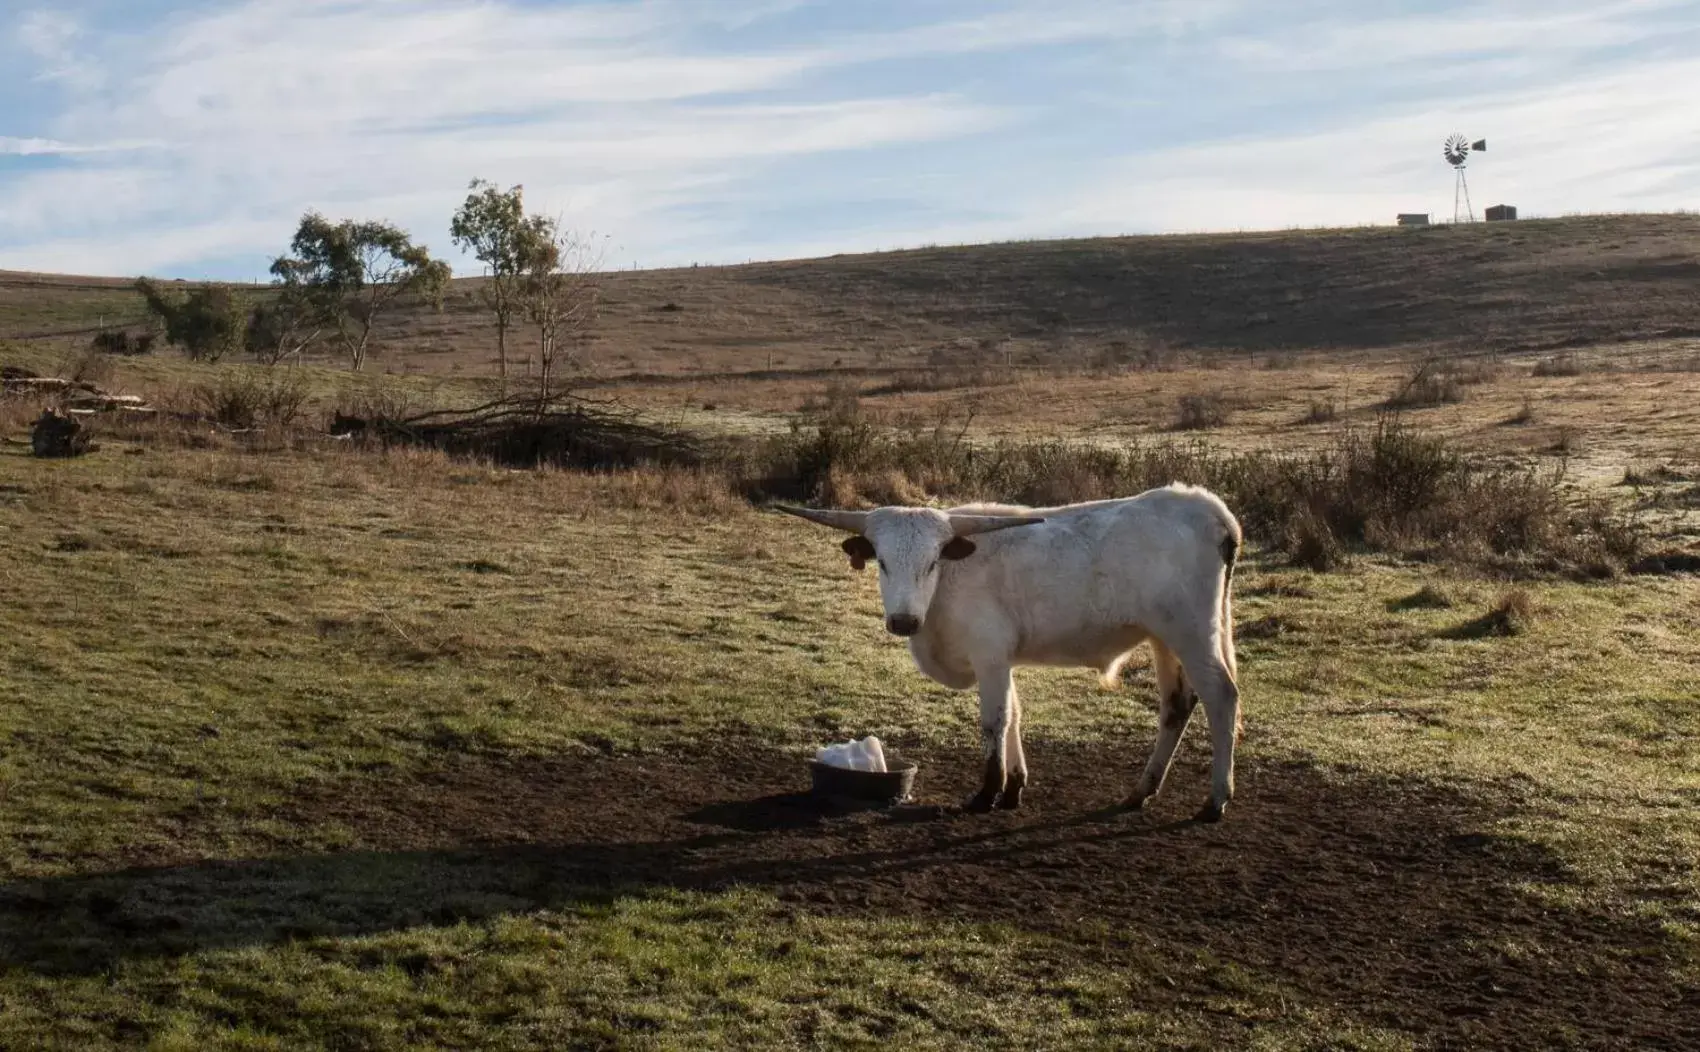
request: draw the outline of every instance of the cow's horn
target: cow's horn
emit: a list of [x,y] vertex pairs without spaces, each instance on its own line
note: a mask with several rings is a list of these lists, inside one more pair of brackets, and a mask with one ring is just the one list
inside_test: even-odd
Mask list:
[[868,512],[821,509],[808,509],[779,504],[774,506],[780,511],[832,528],[855,534],[861,534],[865,528]]

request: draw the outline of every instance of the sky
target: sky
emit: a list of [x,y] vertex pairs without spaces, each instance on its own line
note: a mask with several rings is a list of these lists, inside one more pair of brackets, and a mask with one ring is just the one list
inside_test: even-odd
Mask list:
[[261,280],[304,212],[397,222],[466,275],[479,270],[449,244],[448,223],[474,177],[524,187],[527,205],[595,238],[606,267],[706,264],[1008,239],[1390,223],[1399,211],[1452,217],[1453,181],[1440,145],[1454,131],[1489,143],[1468,167],[1474,207],[1511,202],[1524,214],[1700,209],[1700,12],[1700,0],[1435,2],[1428,0],[607,0],[0,0],[0,269]]

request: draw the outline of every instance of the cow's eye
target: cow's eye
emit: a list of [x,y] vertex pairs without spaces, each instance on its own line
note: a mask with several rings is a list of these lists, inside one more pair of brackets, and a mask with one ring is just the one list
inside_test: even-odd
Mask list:
[[936,569],[938,564],[935,559],[928,567],[926,573],[929,574],[933,573]]
[[881,573],[886,573],[887,571],[886,565],[883,561],[883,559],[878,559],[877,562],[878,567]]

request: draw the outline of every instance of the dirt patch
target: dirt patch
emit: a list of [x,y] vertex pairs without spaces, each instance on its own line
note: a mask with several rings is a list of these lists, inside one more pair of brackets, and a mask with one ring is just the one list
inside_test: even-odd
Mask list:
[[422,923],[572,905],[652,887],[710,890],[742,885],[768,889],[799,911],[998,922],[1060,936],[1109,966],[1137,967],[1202,951],[1278,981],[1301,998],[1442,1047],[1700,1047],[1700,996],[1672,975],[1673,948],[1654,926],[1621,912],[1558,910],[1531,897],[1528,886],[1572,883],[1567,866],[1541,846],[1495,832],[1521,801],[1510,788],[1450,786],[1289,764],[1242,764],[1239,795],[1224,825],[1203,827],[1186,820],[1206,790],[1205,758],[1183,762],[1150,814],[1107,810],[1127,789],[1135,757],[1124,752],[1036,743],[1028,751],[1038,779],[1023,812],[969,817],[944,806],[974,788],[973,756],[920,753],[922,804],[887,811],[820,807],[797,791],[808,785],[804,761],[755,746],[651,757],[459,758],[431,774],[312,789],[280,816],[296,827],[345,827],[360,849],[334,855],[234,863],[198,863],[0,887],[0,965],[86,972],[128,956],[261,943],[288,936],[393,930]]

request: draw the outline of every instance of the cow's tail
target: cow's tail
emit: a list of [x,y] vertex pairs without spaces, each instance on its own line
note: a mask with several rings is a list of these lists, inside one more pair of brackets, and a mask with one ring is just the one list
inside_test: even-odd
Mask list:
[[[1228,531],[1218,547],[1223,561],[1222,590],[1220,600],[1220,620],[1218,636],[1222,660],[1237,689],[1238,684],[1236,651],[1234,639],[1232,592],[1232,579],[1243,541],[1243,536],[1237,521],[1230,516],[1228,522]],[[1243,731],[1243,705],[1236,707],[1235,741],[1239,739]]]
[[1241,539],[1237,529],[1223,539],[1219,548],[1224,563],[1221,590],[1219,635],[1222,659],[1230,674],[1237,680],[1237,665],[1235,648],[1232,606],[1232,580],[1241,546]]

